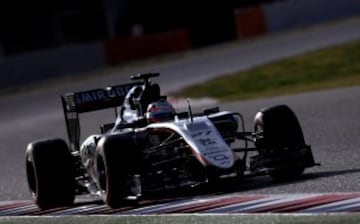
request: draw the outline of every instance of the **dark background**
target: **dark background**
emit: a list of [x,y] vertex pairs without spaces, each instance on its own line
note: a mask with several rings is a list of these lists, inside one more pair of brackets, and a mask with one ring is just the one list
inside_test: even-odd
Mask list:
[[3,55],[8,56],[16,55],[30,51],[56,47],[66,44],[74,44],[121,37],[131,36],[135,24],[140,24],[142,34],[154,33],[184,27],[188,28],[192,47],[199,47],[234,39],[235,35],[233,15],[233,9],[266,2],[270,2],[275,0],[245,0],[215,1],[196,1],[134,0],[54,0],[50,1],[38,0],[27,1],[19,0],[2,0],[0,4],[0,40],[3,47]]

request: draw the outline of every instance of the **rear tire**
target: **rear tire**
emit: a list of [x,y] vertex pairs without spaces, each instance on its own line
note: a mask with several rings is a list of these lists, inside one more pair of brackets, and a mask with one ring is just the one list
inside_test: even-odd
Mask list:
[[49,139],[51,140],[36,141],[28,144],[26,151],[26,171],[29,188],[36,203],[41,209],[46,209],[64,206],[70,206],[73,204],[75,196],[74,167],[73,167],[72,156],[65,141],[61,139]]
[[[257,140],[255,143],[258,149],[260,154],[268,154],[282,152],[294,151],[306,146],[302,130],[298,120],[294,112],[286,105],[280,105],[265,109],[258,112],[255,117],[255,133],[262,133],[262,138]],[[305,168],[304,166],[292,166],[291,162],[287,161],[283,161],[284,165],[280,168],[274,170],[269,173],[273,179],[282,181],[283,180],[287,180],[295,178],[302,174]]]

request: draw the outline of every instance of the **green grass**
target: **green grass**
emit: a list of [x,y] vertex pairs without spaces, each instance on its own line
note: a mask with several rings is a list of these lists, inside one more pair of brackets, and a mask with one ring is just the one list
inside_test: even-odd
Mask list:
[[294,215],[288,214],[245,214],[233,215],[229,214],[215,215],[165,215],[143,216],[85,216],[41,217],[10,217],[0,218],[0,224],[19,224],[17,223],[25,224],[29,223],[30,224],[36,223],[37,224],[60,224],[64,223],[69,224],[116,224],[120,223],[129,224],[147,224],[151,223],[166,224],[178,223],[179,224],[188,223],[207,224],[211,223],[228,224],[236,223],[249,224],[261,223],[266,224],[285,224],[289,223],[296,224],[314,223],[321,224],[358,224],[360,216],[358,213],[348,214],[320,214],[316,215],[298,214]]
[[334,88],[348,86],[360,85],[360,41],[353,42],[309,53],[295,57],[278,61],[257,67],[249,70],[226,75],[212,80],[205,83],[191,86],[186,88],[181,91],[174,94],[175,95],[185,97],[211,97],[226,101],[264,97],[269,97],[273,96]]

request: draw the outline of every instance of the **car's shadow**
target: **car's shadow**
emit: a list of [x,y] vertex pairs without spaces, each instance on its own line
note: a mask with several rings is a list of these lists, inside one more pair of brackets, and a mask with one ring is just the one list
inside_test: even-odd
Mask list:
[[245,193],[251,191],[264,189],[272,187],[291,185],[295,184],[314,180],[314,179],[338,176],[354,173],[360,173],[360,169],[348,169],[346,170],[326,171],[318,172],[306,173],[302,175],[295,179],[286,180],[282,181],[277,181],[273,179],[268,175],[252,177],[236,178],[230,178],[218,181],[218,182],[190,190],[161,192],[159,196],[155,193],[150,197],[154,199],[164,197],[189,197],[203,195],[217,195],[233,193]]
[[348,169],[346,170],[326,171],[318,172],[306,173],[302,175],[295,179],[286,180],[282,181],[277,181],[273,179],[267,175],[266,176],[252,177],[241,179],[225,180],[214,185],[215,186],[210,186],[208,194],[223,194],[239,192],[243,193],[249,191],[264,189],[271,187],[291,185],[304,182],[311,181],[315,179],[327,177],[342,176],[347,174],[356,173],[360,173],[360,169]]
[[[272,187],[276,187],[296,184],[320,178],[329,177],[340,176],[353,173],[360,173],[360,169],[346,169],[348,170],[325,171],[319,172],[305,173],[296,179],[284,181],[275,181],[268,175],[252,177],[236,178],[229,178],[218,181],[217,182],[190,189],[164,190],[146,194],[144,198],[137,203],[129,202],[124,206],[139,207],[147,205],[187,199],[197,196],[216,195],[223,195],[231,193],[240,193],[244,194],[251,191],[264,189]],[[102,200],[96,200],[84,202],[76,203],[76,206],[87,204],[103,204]]]
[[339,176],[354,173],[360,173],[360,169],[350,169],[346,170],[330,171],[319,172],[309,173],[303,175],[303,177],[312,178],[310,179],[317,178],[326,177]]

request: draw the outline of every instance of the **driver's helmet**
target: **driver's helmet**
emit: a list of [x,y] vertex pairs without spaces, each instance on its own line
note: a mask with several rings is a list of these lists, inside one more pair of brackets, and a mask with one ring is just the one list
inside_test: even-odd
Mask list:
[[159,101],[153,102],[149,104],[146,112],[145,115],[146,118],[149,123],[153,123],[157,122],[168,121],[173,119],[175,114],[175,110],[171,104],[166,100],[164,99],[160,99]]

